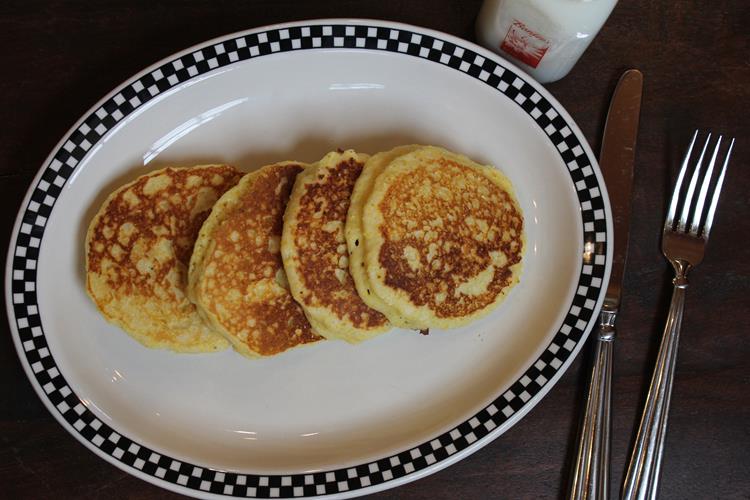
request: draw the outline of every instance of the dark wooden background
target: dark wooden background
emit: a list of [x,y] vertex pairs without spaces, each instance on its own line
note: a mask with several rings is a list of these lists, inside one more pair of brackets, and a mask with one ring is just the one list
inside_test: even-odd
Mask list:
[[[677,165],[694,127],[703,127],[738,137],[706,260],[693,274],[693,286],[688,293],[663,469],[661,498],[750,498],[750,328],[746,325],[749,310],[750,158],[750,8],[746,0],[622,0],[583,58],[564,80],[547,86],[576,120],[594,149],[598,149],[609,97],[622,70],[639,67],[646,77],[637,156],[631,251],[617,341],[613,407],[613,482],[618,492],[668,305],[671,275],[659,251],[660,227]],[[26,188],[50,150],[79,116],[111,89],[141,69],[174,52],[216,36],[277,22],[328,17],[367,17],[405,22],[441,30],[471,40],[480,1],[434,0],[428,2],[328,0],[236,1],[5,1],[0,4],[0,206],[0,255],[3,263],[15,215]],[[0,320],[0,498],[123,498],[178,497],[126,474],[93,455],[57,424],[35,395],[16,358],[3,307]],[[456,465],[403,487],[378,494],[374,498],[553,498],[565,496],[589,357],[581,355],[551,392],[529,415],[500,438]]]

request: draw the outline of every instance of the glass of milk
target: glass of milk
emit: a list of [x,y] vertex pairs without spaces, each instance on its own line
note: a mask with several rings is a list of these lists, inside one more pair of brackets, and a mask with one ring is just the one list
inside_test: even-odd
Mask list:
[[517,64],[541,83],[553,82],[565,76],[572,68],[605,22],[618,0],[485,0],[478,16],[476,28],[479,43]]

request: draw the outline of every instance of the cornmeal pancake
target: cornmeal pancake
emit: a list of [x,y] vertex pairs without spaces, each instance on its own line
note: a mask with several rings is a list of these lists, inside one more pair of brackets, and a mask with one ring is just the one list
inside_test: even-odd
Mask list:
[[362,211],[377,178],[394,159],[423,147],[419,145],[408,145],[397,147],[389,151],[377,153],[369,158],[356,182],[351,195],[345,226],[345,236],[349,257],[349,270],[359,296],[368,306],[385,314],[394,325],[410,329],[410,324],[399,312],[396,308],[390,306],[371,291],[365,270],[364,253],[366,242],[362,234]]
[[294,347],[319,340],[299,305],[292,299],[282,264],[280,250],[283,216],[295,178],[306,166],[296,162],[283,162],[267,166],[242,178],[237,185],[222,196],[201,229],[190,264],[189,281],[189,293],[199,310],[215,329],[223,334],[241,354],[252,357],[273,355]]
[[122,328],[138,341],[149,347],[170,349],[181,352],[195,352],[214,351],[228,347],[227,341],[205,324],[186,295],[189,260],[198,232],[216,200],[226,191],[237,183],[242,174],[232,167],[224,165],[207,165],[185,168],[168,168],[143,175],[110,195],[90,224],[86,240],[86,260],[87,292],[106,319]]
[[338,338],[354,343],[370,338],[388,330],[390,326],[385,316],[369,307],[360,299],[349,272],[349,262],[344,230],[351,193],[368,156],[350,150],[343,152],[332,152],[297,177],[284,218],[284,225],[281,243],[283,261],[293,296],[300,303],[319,334],[327,338]]
[[395,158],[378,176],[362,212],[365,268],[371,293],[400,313],[412,328],[448,328],[463,325],[488,312],[502,300],[512,286],[518,282],[524,243],[522,213],[513,195],[511,183],[496,169],[478,164],[463,156],[435,147],[425,147]]

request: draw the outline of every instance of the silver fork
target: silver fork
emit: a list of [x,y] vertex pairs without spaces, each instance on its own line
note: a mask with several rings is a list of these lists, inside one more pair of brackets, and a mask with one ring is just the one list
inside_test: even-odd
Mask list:
[[689,271],[703,260],[705,247],[708,240],[727,167],[734,143],[733,138],[726,152],[720,174],[716,182],[708,209],[704,211],[712,175],[720,153],[721,135],[717,140],[699,191],[695,192],[711,137],[709,133],[698,159],[684,198],[681,197],[681,188],[691,161],[691,157],[698,134],[696,130],[683,162],[673,193],[663,230],[662,251],[675,270],[673,295],[646,402],[623,488],[623,499],[630,500],[656,499],[660,468],[667,427],[667,421],[675,368],[677,351]]

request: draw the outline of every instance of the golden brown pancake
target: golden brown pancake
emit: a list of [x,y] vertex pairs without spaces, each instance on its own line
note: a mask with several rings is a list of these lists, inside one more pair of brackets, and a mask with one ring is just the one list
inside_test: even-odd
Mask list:
[[283,216],[295,178],[306,166],[297,162],[283,162],[264,167],[243,177],[239,183],[219,200],[201,229],[190,264],[189,294],[202,314],[216,330],[222,333],[241,354],[251,357],[274,355],[294,347],[314,342],[320,339],[314,332],[301,307],[292,299],[282,264],[280,250]]
[[371,308],[379,311],[389,318],[394,325],[406,328],[410,328],[409,322],[401,315],[398,310],[392,307],[370,290],[365,267],[364,256],[365,244],[362,223],[362,213],[364,206],[372,191],[378,177],[393,160],[403,155],[424,147],[420,145],[406,145],[396,147],[388,151],[378,153],[368,158],[360,175],[357,179],[351,195],[345,226],[345,237],[349,254],[349,269],[359,296]]
[[364,259],[367,282],[362,285],[400,315],[393,317],[383,310],[392,322],[406,321],[405,326],[422,329],[458,327],[487,313],[502,300],[519,278],[523,248],[523,217],[509,182],[497,169],[475,163],[466,157],[435,147],[425,147],[398,157],[391,161],[378,177],[362,211]]
[[87,291],[106,319],[122,328],[138,341],[149,347],[170,349],[181,352],[207,352],[227,348],[228,342],[203,322],[194,306],[186,296],[188,263],[198,232],[216,200],[239,180],[242,174],[232,167],[224,165],[206,165],[187,168],[167,168],[146,174],[120,188],[109,196],[89,226],[86,242]]
[[293,297],[300,303],[319,334],[329,339],[336,338],[355,343],[375,336],[388,330],[390,326],[385,316],[368,306],[360,299],[349,272],[348,256],[344,230],[351,192],[368,156],[349,150],[344,152],[332,152],[298,176],[285,214],[282,241],[282,257]]

